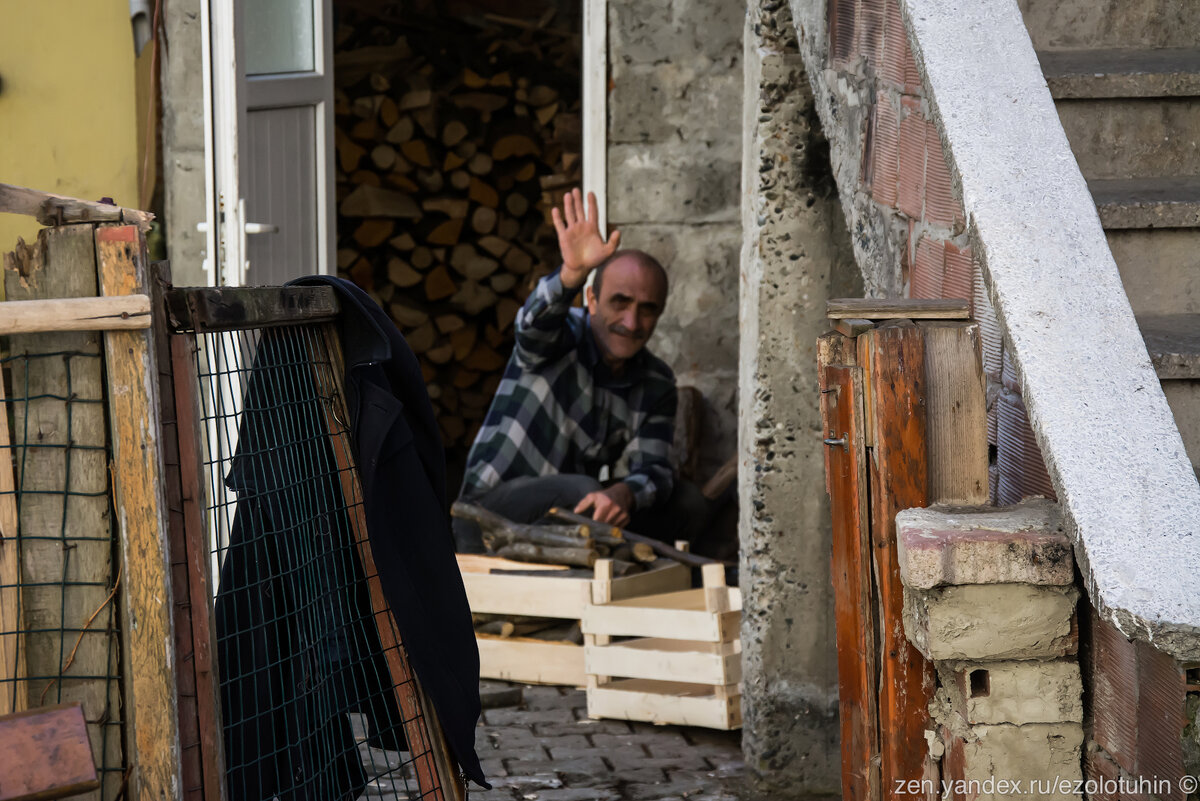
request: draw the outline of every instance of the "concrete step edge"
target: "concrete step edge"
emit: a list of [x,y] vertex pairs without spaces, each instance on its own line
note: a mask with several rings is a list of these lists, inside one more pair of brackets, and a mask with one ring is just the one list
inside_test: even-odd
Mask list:
[[1200,314],[1168,314],[1164,315],[1138,315],[1137,321],[1156,372],[1160,380],[1185,380],[1200,379]]
[[1159,49],[1125,49],[1040,51],[1037,55],[1052,96],[1057,100],[1082,99],[1175,97],[1200,96],[1200,48],[1163,48]]
[[1107,230],[1131,229],[1200,227],[1200,176],[1171,176],[1165,177],[1126,179],[1091,179],[1088,183],[1093,199],[1096,203],[1103,227]]

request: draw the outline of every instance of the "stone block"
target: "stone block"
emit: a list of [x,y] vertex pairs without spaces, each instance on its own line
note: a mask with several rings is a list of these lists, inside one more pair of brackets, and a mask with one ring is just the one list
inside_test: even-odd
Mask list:
[[1073,622],[1078,592],[1072,587],[1041,587],[1022,584],[988,584],[945,587],[926,591],[904,589],[904,622],[906,637],[928,658],[933,660],[994,661],[1017,659],[1054,659],[1076,651],[1078,637]]
[[1077,723],[987,726],[974,726],[957,734],[943,733],[948,738],[942,798],[981,801],[1008,799],[1069,799],[1080,797],[1070,792],[1081,778],[1082,725]]
[[611,60],[647,63],[680,60],[694,60],[722,64],[727,68],[735,66],[741,54],[745,4],[733,0],[609,0],[609,26]]
[[1083,722],[1082,685],[1079,665],[1072,661],[1048,661],[995,662],[961,664],[953,663],[939,667],[940,678],[950,697],[952,709],[969,724],[1011,724]]
[[905,510],[897,514],[897,547],[902,581],[906,587],[923,590],[945,585],[1020,583],[1036,585],[1068,585],[1073,583],[1074,565],[1071,543],[1062,530],[1057,505],[1045,499],[1032,499],[1010,507],[938,507]]
[[717,144],[693,143],[627,144],[610,146],[608,152],[608,222],[618,226],[623,223],[738,223],[739,215],[741,167],[739,142]]
[[713,143],[723,143],[727,146],[740,147],[741,127],[728,125],[730,110],[739,109],[742,103],[742,76],[736,72],[723,69],[716,72],[707,72],[702,64],[670,62],[650,64],[625,64],[619,61],[613,64],[613,86],[609,94],[609,143],[681,141],[701,149]]

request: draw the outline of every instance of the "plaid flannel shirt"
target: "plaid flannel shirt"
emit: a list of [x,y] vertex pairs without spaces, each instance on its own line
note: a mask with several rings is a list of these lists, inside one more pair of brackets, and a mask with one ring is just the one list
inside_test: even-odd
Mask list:
[[584,309],[570,307],[579,290],[565,289],[557,272],[541,280],[516,317],[516,344],[490,409],[468,455],[462,495],[475,496],[508,479],[565,473],[599,477],[602,466],[609,465],[611,477],[623,480],[633,491],[636,510],[644,509],[670,496],[674,478],[670,457],[677,398],[674,376],[669,367],[644,348],[626,362],[620,375],[614,375],[601,358]]

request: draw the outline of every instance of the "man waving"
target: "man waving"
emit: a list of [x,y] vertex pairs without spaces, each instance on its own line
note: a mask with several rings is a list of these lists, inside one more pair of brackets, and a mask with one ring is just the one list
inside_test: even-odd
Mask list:
[[[654,258],[638,250],[618,250],[620,234],[615,231],[606,244],[598,231],[596,198],[589,192],[586,212],[578,189],[564,197],[564,210],[552,210],[563,262],[561,270],[542,279],[516,317],[516,344],[497,393],[469,454],[461,497],[519,523],[537,522],[552,506],[566,507],[599,520],[667,540],[691,534],[702,521],[704,499],[693,486],[679,491],[669,457],[677,398],[673,371],[644,348],[664,309],[668,286],[666,271]],[[458,550],[475,553],[483,549],[478,529],[468,521],[454,521]],[[593,271],[593,283],[586,291],[588,311],[571,306]]]

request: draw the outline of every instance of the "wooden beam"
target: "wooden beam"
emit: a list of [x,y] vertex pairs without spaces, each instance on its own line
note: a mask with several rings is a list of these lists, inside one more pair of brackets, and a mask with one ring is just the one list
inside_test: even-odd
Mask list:
[[339,313],[339,304],[333,289],[327,286],[311,287],[239,287],[175,288],[166,293],[170,328],[175,332],[213,332],[334,321]]
[[924,333],[929,490],[929,503],[976,505],[989,503],[986,380],[982,367],[980,330],[977,323],[928,321],[919,324]]
[[54,331],[127,330],[145,329],[150,326],[150,298],[143,293],[125,296],[12,301],[0,303],[0,335],[23,334]]
[[[151,336],[148,331],[111,331],[104,333],[112,447],[113,505],[120,538],[125,655],[124,668],[126,693],[123,711],[133,771],[130,778],[133,798],[179,798],[182,794],[175,655],[171,611],[170,563],[165,504],[156,364]],[[101,226],[96,229],[95,238],[100,290],[103,295],[126,295],[147,291],[148,283],[144,237],[135,226]]]
[[[908,322],[897,322],[875,328],[857,339],[861,358],[864,351],[869,355],[869,366],[863,369],[874,411],[865,424],[874,428],[873,453],[867,458],[871,544],[876,579],[880,660],[878,685],[882,791],[887,796],[898,781],[923,780],[936,776],[936,765],[931,763],[924,733],[929,723],[929,706],[934,690],[933,668],[903,634],[903,594],[896,546],[895,517],[899,510],[928,505],[928,473],[926,453],[926,389],[922,329]],[[925,797],[936,798],[936,792]]]
[[476,637],[480,660],[480,677],[525,683],[576,686],[583,686],[586,681],[584,662],[584,648],[573,643],[517,637],[504,638],[477,632]]
[[82,200],[4,183],[0,183],[0,213],[9,213],[35,217],[42,225],[55,226],[77,223],[120,222],[135,225],[144,233],[150,229],[150,223],[156,216],[149,212],[130,209],[110,204]]
[[20,583],[21,578],[18,530],[18,514],[13,469],[13,454],[8,423],[8,409],[4,396],[4,382],[0,376],[0,716],[22,711],[28,707],[26,679],[26,647]]
[[963,299],[832,299],[827,301],[826,316],[831,319],[879,320],[888,319],[967,319],[970,315],[968,301]]
[[0,801],[43,801],[71,796],[97,789],[100,785],[90,746],[87,726],[81,705],[77,703],[35,708],[0,718],[0,752],[3,756],[3,775],[0,781]]

